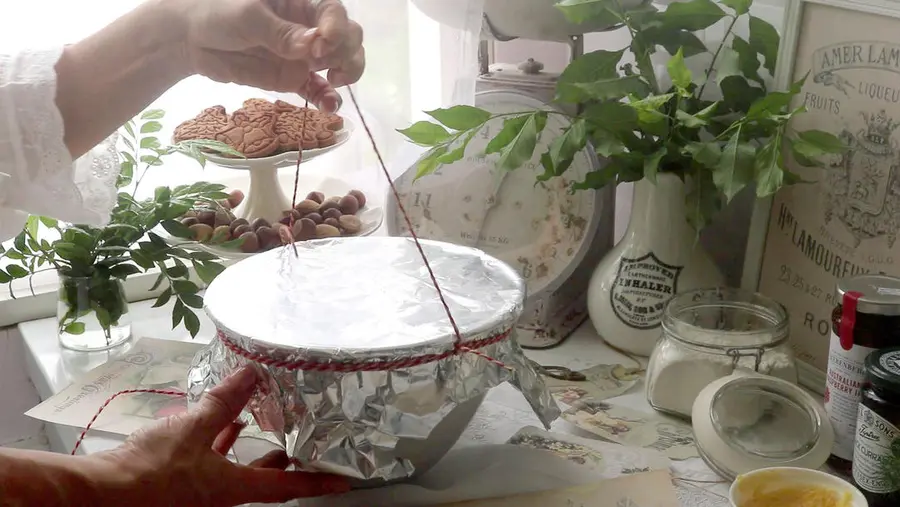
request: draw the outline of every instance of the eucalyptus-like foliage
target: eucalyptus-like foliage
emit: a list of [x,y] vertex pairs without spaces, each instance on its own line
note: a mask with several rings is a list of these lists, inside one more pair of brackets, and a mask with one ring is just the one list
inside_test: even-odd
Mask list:
[[[400,132],[414,143],[431,148],[418,163],[418,177],[430,174],[442,165],[462,160],[469,142],[492,120],[501,117],[504,125],[486,147],[485,154],[498,154],[500,167],[513,171],[532,158],[541,135],[555,136],[540,159],[544,170],[541,181],[565,174],[576,154],[589,145],[607,162],[602,169],[589,173],[584,181],[574,182],[572,190],[591,189],[646,178],[654,182],[659,172],[675,172],[690,185],[686,203],[689,221],[699,230],[741,190],[754,183],[758,197],[769,197],[784,186],[802,181],[786,164],[786,157],[805,167],[821,167],[826,156],[843,152],[847,148],[836,136],[820,130],[792,131],[790,121],[806,109],[792,106],[806,79],[793,83],[788,90],[769,90],[763,74],[774,75],[780,42],[776,28],[749,13],[752,0],[695,0],[673,3],[662,13],[650,3],[628,11],[616,0],[562,0],[556,5],[574,23],[596,20],[623,24],[631,35],[631,43],[625,49],[592,51],[571,62],[562,74],[556,89],[556,102],[582,105],[581,113],[570,117],[571,125],[562,132],[545,132],[547,114],[563,114],[555,111],[534,111],[497,115],[466,105],[427,112],[435,121],[421,121]],[[670,54],[667,69],[673,85],[662,90],[650,60],[658,50]],[[721,22],[728,28],[719,47],[708,48],[694,33]],[[702,54],[711,55],[711,62],[702,74],[692,73],[685,61]],[[749,23],[749,39],[734,34],[736,24],[743,19]],[[707,99],[714,87],[721,91],[722,100]]]
[[[59,321],[60,331],[78,335],[86,330],[82,318],[88,313],[94,313],[105,332],[116,326],[126,307],[124,297],[113,282],[159,267],[160,273],[151,290],[155,290],[165,283],[169,285],[157,300],[155,306],[162,306],[174,297],[173,328],[182,323],[193,337],[199,332],[200,323],[195,311],[203,308],[198,285],[189,279],[188,265],[192,266],[201,280],[208,284],[225,269],[216,256],[207,252],[192,251],[169,244],[153,231],[159,226],[178,238],[190,238],[190,231],[178,220],[198,202],[215,208],[228,196],[223,185],[202,182],[170,188],[156,188],[153,197],[141,200],[135,198],[141,179],[151,167],[162,166],[164,157],[181,152],[205,166],[205,152],[212,151],[240,157],[240,153],[221,143],[206,141],[188,141],[165,147],[154,134],[162,129],[163,110],[149,110],[123,126],[122,141],[127,149],[120,152],[121,164],[116,186],[120,189],[108,225],[101,227],[61,223],[50,217],[30,215],[22,232],[17,235],[11,248],[0,247],[0,257],[14,261],[0,271],[0,283],[8,284],[42,270],[54,269],[66,278],[87,279],[80,287],[90,287],[86,295],[73,284],[64,287],[59,295],[69,310]],[[131,192],[124,190],[134,182]]]

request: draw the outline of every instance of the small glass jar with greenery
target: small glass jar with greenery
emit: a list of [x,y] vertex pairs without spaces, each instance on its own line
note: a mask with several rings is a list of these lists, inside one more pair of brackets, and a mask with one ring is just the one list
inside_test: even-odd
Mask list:
[[[200,322],[196,313],[203,305],[199,286],[191,277],[191,267],[202,282],[209,283],[225,268],[218,257],[205,251],[191,251],[188,237],[190,233],[178,220],[199,202],[215,208],[228,196],[223,185],[204,182],[155,189],[152,197],[140,200],[136,198],[141,178],[153,167],[162,165],[163,157],[179,152],[205,165],[205,153],[211,151],[237,156],[242,156],[224,144],[206,141],[190,141],[164,147],[154,134],[162,129],[163,110],[150,110],[124,125],[121,140],[126,149],[120,152],[121,164],[116,186],[120,190],[108,224],[102,227],[61,223],[50,217],[31,215],[9,249],[0,246],[0,257],[14,262],[0,269],[0,283],[8,284],[43,270],[56,270],[59,275],[58,330],[62,347],[81,351],[104,350],[122,343],[131,336],[127,298],[122,283],[130,276],[158,268],[159,274],[151,290],[156,291],[163,284],[169,285],[157,299],[154,306],[162,306],[174,299],[172,314],[173,329],[182,323],[193,337],[199,332]],[[161,227],[174,236],[186,238],[184,244],[169,244],[153,230]]]

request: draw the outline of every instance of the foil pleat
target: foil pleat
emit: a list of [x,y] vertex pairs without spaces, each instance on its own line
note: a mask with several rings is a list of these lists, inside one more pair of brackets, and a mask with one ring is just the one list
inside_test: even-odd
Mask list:
[[[465,344],[510,332],[511,337],[477,350],[504,365],[465,351],[441,360],[390,371],[342,372],[305,371],[259,364],[266,380],[241,417],[267,440],[282,448],[305,469],[334,473],[362,480],[390,481],[408,478],[434,465],[458,439],[489,389],[508,381],[520,390],[546,427],[561,413],[540,376],[532,367],[515,341],[514,330],[525,301],[524,281],[512,268],[478,250],[434,241],[420,241]],[[222,337],[246,352],[275,361],[347,362],[400,360],[453,350],[455,334],[414,243],[406,238],[348,238],[297,243],[298,255],[289,247],[254,256],[226,270],[210,286],[205,296],[206,310]],[[239,367],[252,362],[215,339],[196,356],[188,377],[189,401],[193,402]]]

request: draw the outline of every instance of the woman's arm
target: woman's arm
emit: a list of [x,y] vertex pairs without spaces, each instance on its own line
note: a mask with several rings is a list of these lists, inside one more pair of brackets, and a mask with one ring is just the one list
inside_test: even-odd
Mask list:
[[171,0],[148,0],[135,9],[81,42],[66,47],[56,66],[57,76],[57,106],[62,116],[65,128],[65,143],[74,159],[81,156],[146,107],[169,88],[192,73],[184,51],[184,22]]
[[260,376],[255,368],[245,367],[206,393],[191,412],[163,420],[134,434],[121,446],[111,451],[85,456],[74,456],[33,451],[0,450],[0,507],[103,507],[226,506],[253,503],[283,503],[299,498],[348,492],[351,488],[346,478],[284,470],[292,463],[284,451],[276,451],[246,465],[233,464],[225,458],[244,426],[235,422],[257,388]]
[[55,507],[86,505],[98,505],[97,485],[92,483],[90,477],[94,475],[95,462],[87,457],[75,457],[45,452],[10,450],[0,450],[0,505],[12,507],[42,506]]

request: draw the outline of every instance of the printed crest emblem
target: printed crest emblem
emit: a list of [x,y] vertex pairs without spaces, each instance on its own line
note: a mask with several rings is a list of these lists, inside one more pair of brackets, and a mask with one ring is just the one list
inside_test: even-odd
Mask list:
[[650,253],[635,259],[622,258],[610,292],[612,309],[621,322],[632,328],[646,330],[659,327],[666,304],[677,293],[677,283],[683,267],[670,265],[659,260],[654,253]]
[[861,113],[867,126],[854,134],[846,130],[839,136],[850,148],[833,167],[839,170],[828,172],[828,177],[823,180],[824,190],[826,197],[824,222],[828,224],[833,219],[840,221],[854,237],[855,248],[864,240],[886,236],[889,248],[894,246],[900,224],[900,179],[896,170],[900,165],[900,155],[897,141],[891,137],[900,124],[887,116],[887,111],[883,110],[876,114]]

